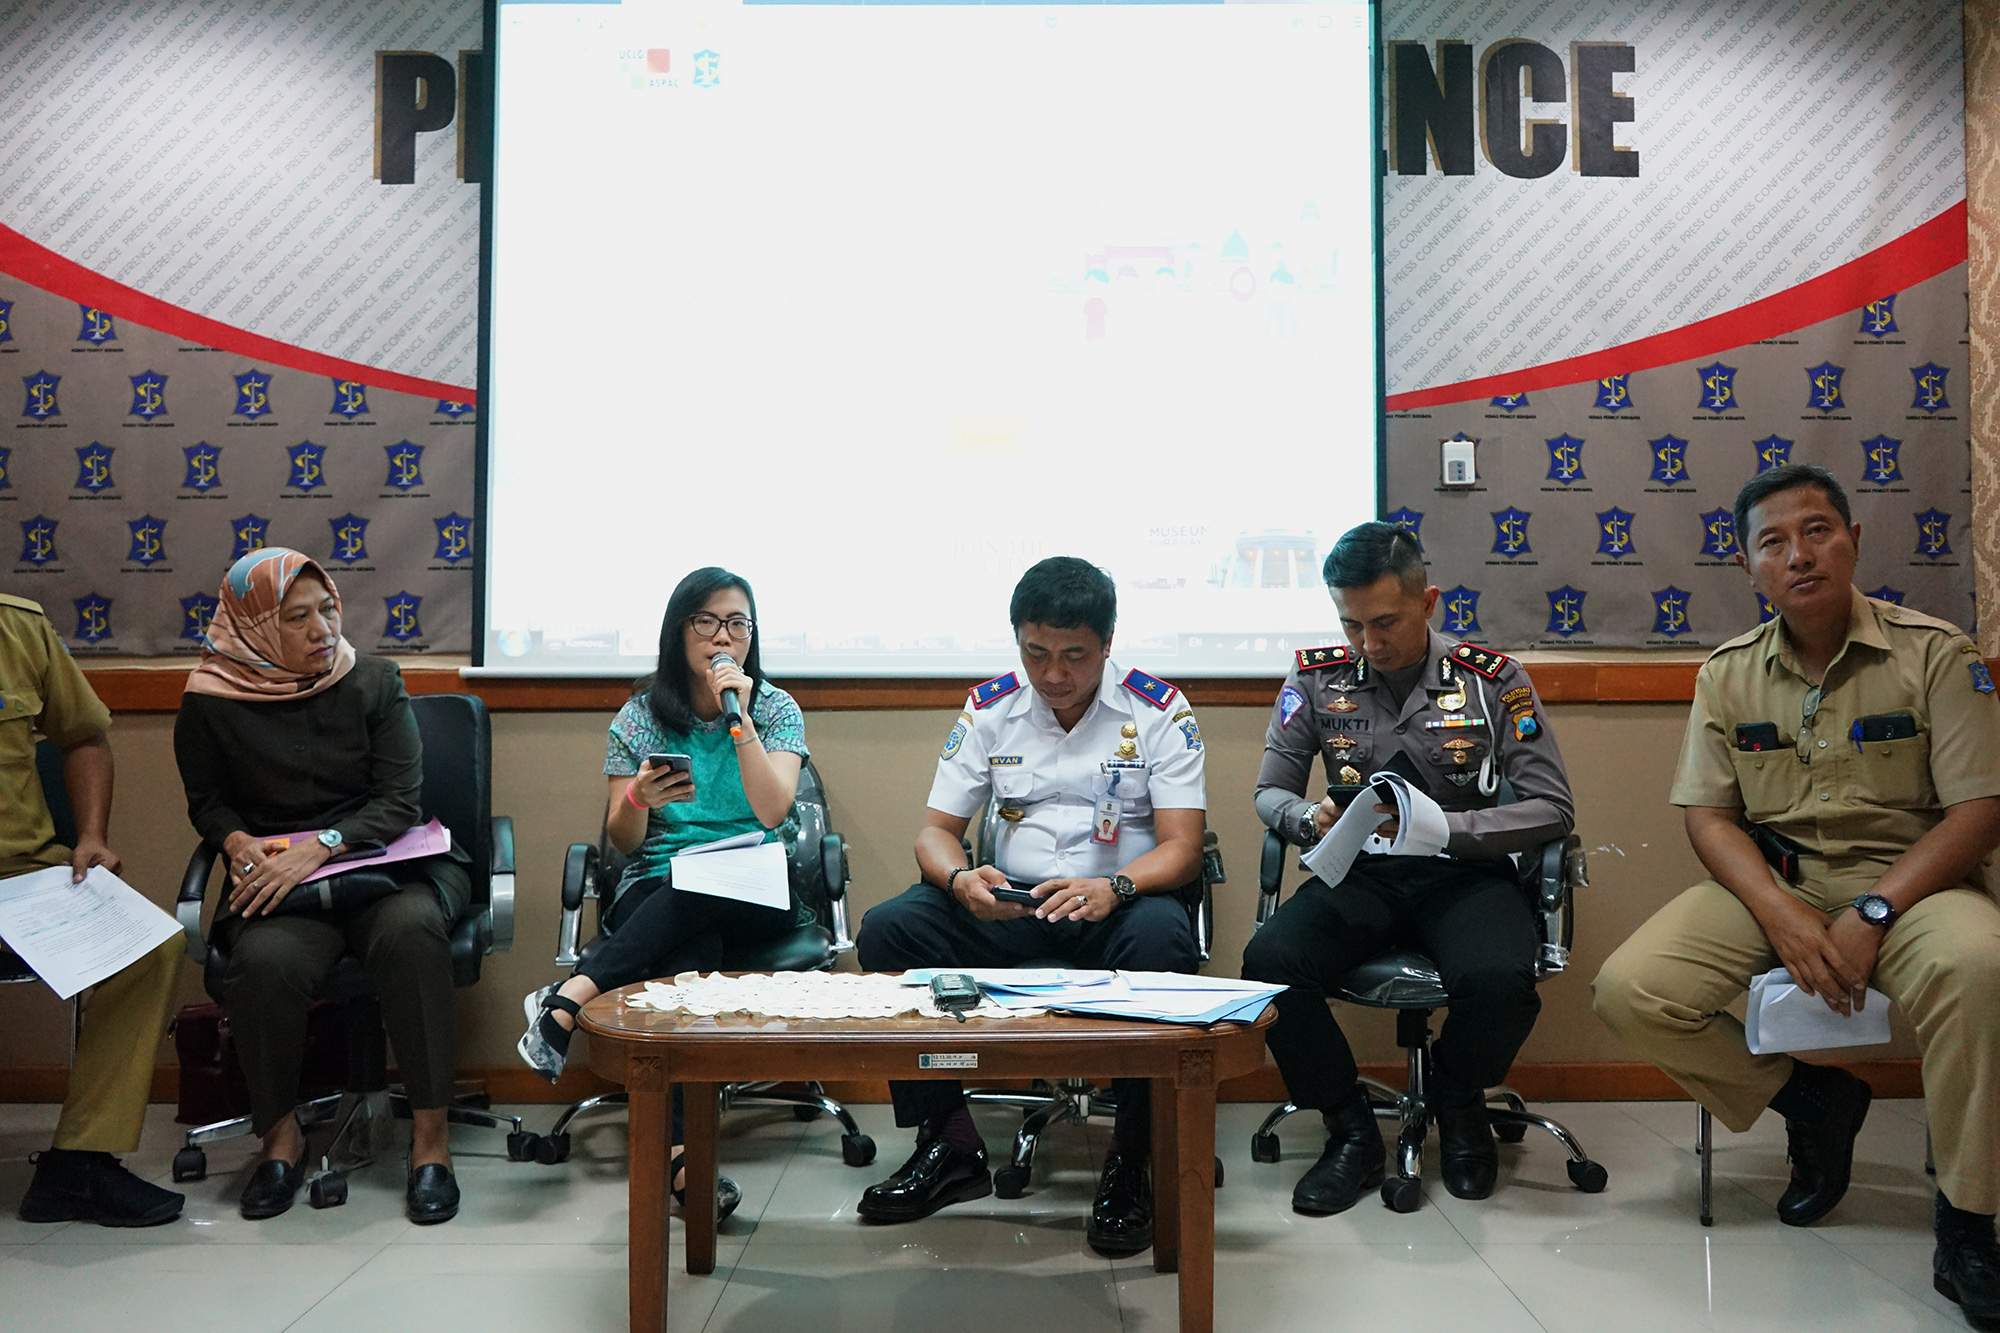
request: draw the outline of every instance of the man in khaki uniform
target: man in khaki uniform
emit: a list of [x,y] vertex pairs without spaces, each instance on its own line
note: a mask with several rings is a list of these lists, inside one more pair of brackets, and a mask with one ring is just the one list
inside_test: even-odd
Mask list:
[[[1976,648],[1950,623],[1862,596],[1852,585],[1860,535],[1838,483],[1821,468],[1791,466],[1764,473],[1744,487],[1734,507],[1745,569],[1779,614],[1759,629],[1722,645],[1703,666],[1673,791],[1695,851],[1713,876],[1665,906],[1609,957],[1594,985],[1597,1014],[1735,1131],[1747,1131],[1768,1105],[1786,1117],[1793,1180],[1777,1207],[1781,1221],[1802,1226],[1826,1215],[1846,1192],[1855,1140],[1870,1103],[1868,1085],[1839,1069],[1748,1051],[1742,1025],[1723,1010],[1756,975],[1782,964],[1802,987],[1844,1014],[1860,1003],[1870,981],[1900,1006],[1917,1031],[1937,1173],[1935,1284],[1974,1320],[2000,1318],[2000,1264],[1992,1218],[2000,1203],[2000,912],[1984,861],[2000,842],[2000,699]],[[1796,844],[1796,869],[1787,883],[1783,843],[1767,859],[1745,822]]]
[[[78,882],[96,864],[116,872],[122,862],[105,841],[113,782],[112,752],[105,734],[111,719],[37,603],[0,593],[0,879],[67,864]],[[137,1149],[158,1045],[173,1011],[185,946],[178,935],[87,992],[66,1097],[50,1150],[37,1155],[35,1174],[18,1212],[28,1222],[94,1220],[105,1226],[150,1226],[179,1216],[184,1197],[137,1178],[112,1155]],[[59,845],[35,766],[35,736],[38,729],[64,752],[64,780],[77,824],[77,847]]]

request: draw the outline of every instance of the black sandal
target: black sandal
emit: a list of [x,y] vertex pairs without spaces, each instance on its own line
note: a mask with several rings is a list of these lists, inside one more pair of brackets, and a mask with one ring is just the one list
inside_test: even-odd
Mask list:
[[[716,1178],[717,1223],[731,1216],[741,1201],[741,1190],[730,1178],[718,1174]],[[685,1158],[685,1150],[671,1154],[669,1165],[669,1180],[681,1174]],[[670,1192],[676,1203],[685,1210],[687,1201],[684,1187],[670,1187]]]

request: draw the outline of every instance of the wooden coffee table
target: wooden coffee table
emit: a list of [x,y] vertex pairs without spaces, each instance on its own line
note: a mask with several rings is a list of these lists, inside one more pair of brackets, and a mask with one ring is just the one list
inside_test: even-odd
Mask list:
[[1269,1009],[1253,1024],[1219,1024],[1211,1028],[1055,1016],[1010,1020],[793,1020],[666,1013],[625,1003],[634,986],[600,995],[581,1010],[591,1069],[628,1089],[630,1100],[629,1304],[631,1330],[657,1333],[666,1329],[671,1083],[684,1084],[686,1271],[704,1275],[714,1270],[716,1242],[715,1192],[718,1085],[734,1082],[959,1078],[969,1081],[1139,1077],[1151,1079],[1156,1223],[1153,1249],[1156,1271],[1178,1273],[1182,1333],[1210,1333],[1214,1325],[1214,1123],[1217,1084],[1262,1066]]

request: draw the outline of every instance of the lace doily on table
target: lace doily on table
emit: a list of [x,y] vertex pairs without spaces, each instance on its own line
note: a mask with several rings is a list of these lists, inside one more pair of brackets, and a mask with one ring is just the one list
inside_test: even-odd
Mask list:
[[[738,1013],[774,1018],[828,1019],[918,1016],[941,1019],[947,1015],[935,1005],[928,987],[902,984],[893,976],[819,972],[786,972],[737,976],[688,972],[677,975],[672,982],[647,982],[642,991],[625,997],[628,1006],[704,1016]],[[964,1011],[968,1018],[1002,1019],[1040,1016],[1045,1010],[1003,1007],[983,997],[978,1007]]]

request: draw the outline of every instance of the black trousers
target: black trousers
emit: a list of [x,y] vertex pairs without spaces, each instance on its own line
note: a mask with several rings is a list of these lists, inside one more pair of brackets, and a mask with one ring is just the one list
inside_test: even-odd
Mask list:
[[[1011,967],[1051,959],[1076,968],[1195,972],[1200,963],[1185,907],[1169,896],[1147,896],[1116,910],[1101,922],[1048,922],[1029,916],[1006,921],[982,921],[942,890],[920,883],[903,894],[868,911],[856,939],[858,964],[865,971],[900,971],[916,968],[961,967]],[[890,1081],[898,1126],[918,1126],[962,1104],[962,1084],[948,1080]],[[1122,1150],[1141,1151],[1150,1143],[1149,1085],[1146,1079],[1118,1079],[1112,1084],[1118,1110],[1115,1132]]]
[[729,946],[757,943],[789,932],[797,926],[792,908],[770,908],[715,896],[674,891],[666,878],[650,878],[633,883],[616,901],[609,918],[610,935],[574,970],[604,991],[641,981],[669,977],[688,970],[714,971],[722,967]]
[[390,867],[404,884],[398,893],[350,910],[226,918],[216,924],[217,939],[228,956],[222,996],[251,1095],[253,1132],[261,1137],[292,1112],[298,1101],[309,1008],[340,958],[350,952],[359,958],[373,982],[400,1076],[414,1109],[448,1107],[455,1087],[455,1006],[449,930],[471,887],[464,867],[442,856]]
[[1266,1038],[1294,1105],[1329,1110],[1351,1097],[1359,1074],[1350,1046],[1325,1002],[1346,972],[1389,947],[1415,947],[1434,961],[1451,997],[1450,1014],[1432,1048],[1439,1094],[1457,1099],[1502,1082],[1541,1009],[1533,975],[1538,939],[1531,905],[1508,862],[1363,855],[1337,886],[1312,877],[1253,935],[1244,955],[1243,977],[1290,987],[1275,999],[1279,1017]]

